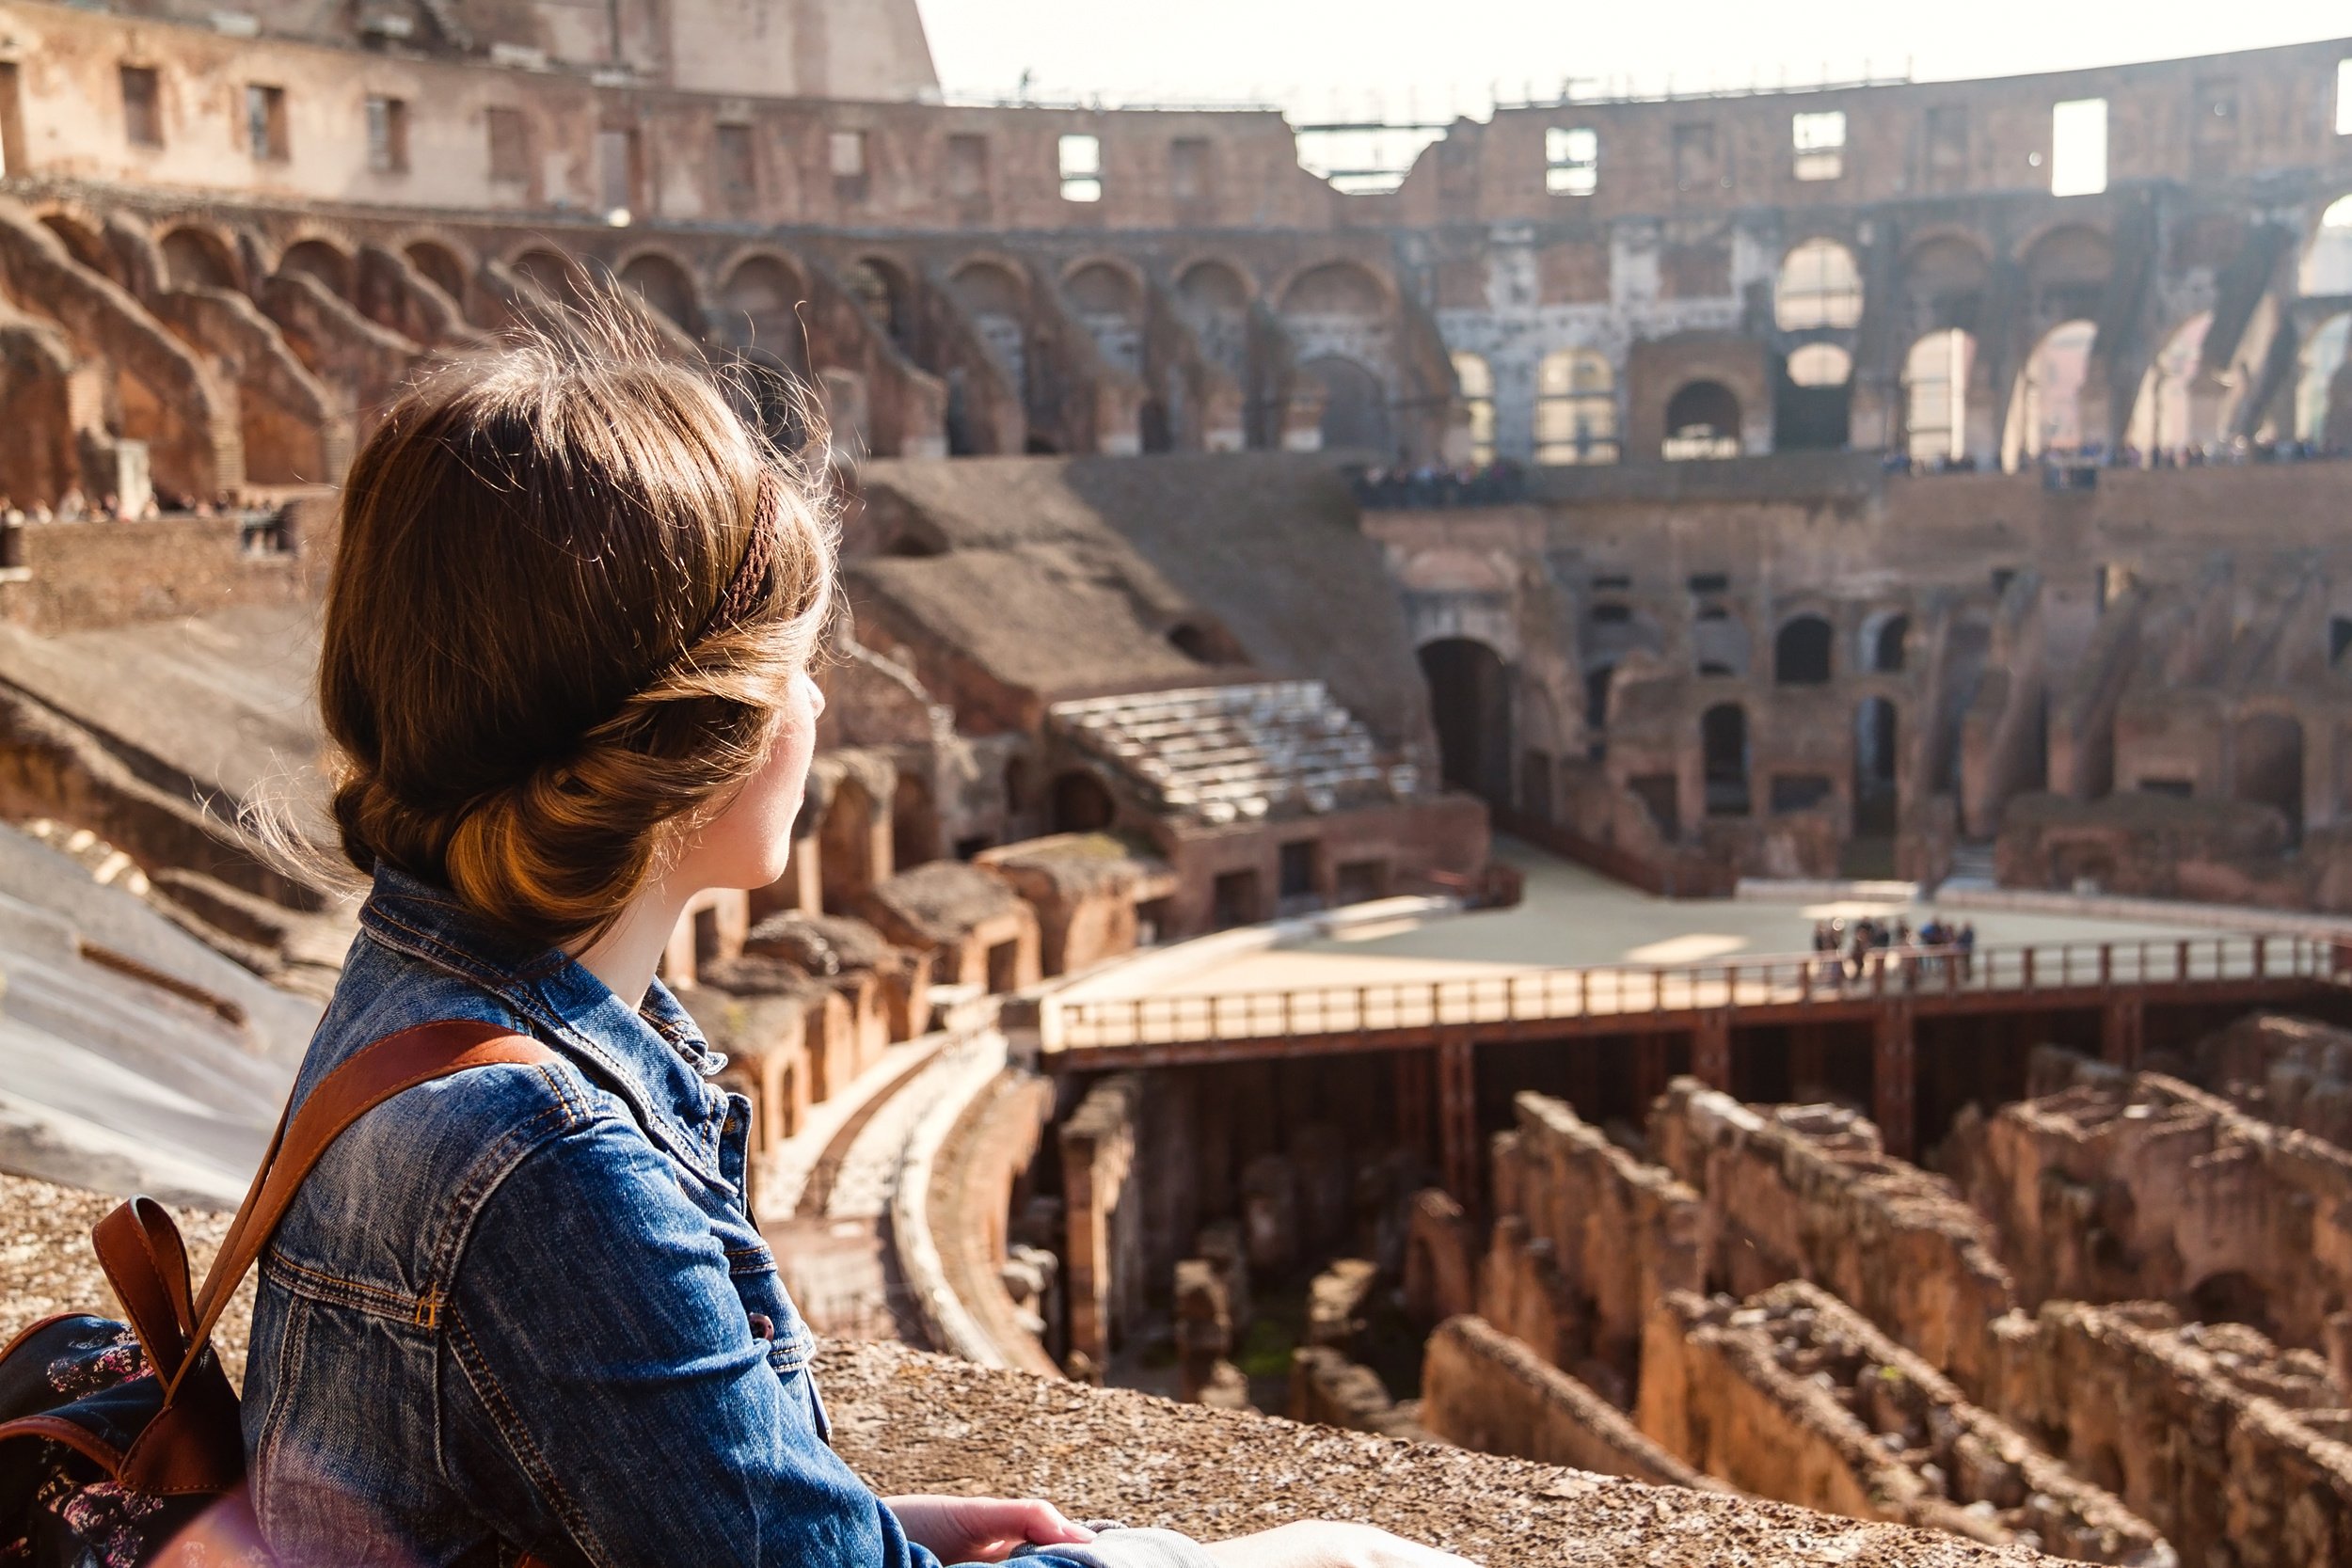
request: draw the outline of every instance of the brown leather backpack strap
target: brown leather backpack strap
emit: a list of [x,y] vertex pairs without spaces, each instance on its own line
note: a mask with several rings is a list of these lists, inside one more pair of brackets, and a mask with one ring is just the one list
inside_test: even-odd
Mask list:
[[557,1053],[540,1042],[488,1022],[461,1020],[426,1022],[384,1037],[360,1049],[320,1082],[282,1129],[195,1300],[196,1326],[184,1359],[170,1379],[166,1401],[201,1355],[230,1298],[270,1238],[304,1179],[331,1144],[366,1112],[410,1087],[476,1067],[501,1064],[537,1065],[559,1060]]
[[171,1378],[183,1362],[196,1322],[191,1301],[188,1262],[182,1238],[167,1212],[151,1198],[135,1196],[101,1219],[92,1230],[93,1249],[139,1341],[148,1364],[159,1377]]

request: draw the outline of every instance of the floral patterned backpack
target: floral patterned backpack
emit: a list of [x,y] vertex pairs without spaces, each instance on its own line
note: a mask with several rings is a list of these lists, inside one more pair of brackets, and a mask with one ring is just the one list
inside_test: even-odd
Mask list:
[[237,1399],[209,1342],[219,1317],[319,1156],[362,1114],[408,1087],[481,1065],[547,1063],[554,1054],[544,1045],[485,1022],[445,1021],[406,1029],[365,1046],[321,1082],[297,1115],[281,1123],[200,1291],[192,1291],[185,1247],[168,1213],[151,1198],[134,1196],[93,1227],[94,1250],[129,1322],[69,1313],[36,1323],[0,1351],[0,1568],[265,1568],[269,1561],[243,1488],[244,1454]]

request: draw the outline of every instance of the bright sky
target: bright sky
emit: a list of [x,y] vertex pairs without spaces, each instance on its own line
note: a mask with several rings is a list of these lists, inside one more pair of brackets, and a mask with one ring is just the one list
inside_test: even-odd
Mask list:
[[1968,0],[1922,6],[1902,0],[1679,0],[1674,4],[1595,4],[1585,0],[919,0],[942,82],[952,96],[1010,97],[1025,70],[1040,99],[1118,102],[1275,102],[1306,118],[1368,115],[1425,117],[1485,112],[1491,96],[1553,98],[1568,76],[1662,89],[1670,73],[1677,90],[1858,79],[1864,72],[1931,79],[2010,74],[2219,52],[2352,35],[2352,14],[2340,0],[2270,0],[2247,8],[2172,0]]

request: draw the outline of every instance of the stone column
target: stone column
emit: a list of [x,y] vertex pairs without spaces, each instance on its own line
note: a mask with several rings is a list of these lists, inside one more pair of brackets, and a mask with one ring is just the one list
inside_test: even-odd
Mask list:
[[1915,1144],[1915,1043],[1914,1013],[1908,999],[1897,998],[1884,1002],[1874,1020],[1875,1037],[1873,1058],[1873,1117],[1881,1131],[1883,1147],[1888,1154],[1907,1160],[1913,1157]]

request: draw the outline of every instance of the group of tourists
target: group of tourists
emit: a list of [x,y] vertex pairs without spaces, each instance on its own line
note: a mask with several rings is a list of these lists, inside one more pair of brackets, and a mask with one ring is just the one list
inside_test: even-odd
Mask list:
[[1977,934],[1973,923],[1952,924],[1933,914],[1915,930],[1905,917],[1889,920],[1867,916],[1850,921],[1835,917],[1815,923],[1811,949],[1822,958],[1816,971],[1833,986],[1865,978],[1875,957],[1886,967],[1899,970],[1912,978],[1956,974],[1961,980],[1972,977]]

